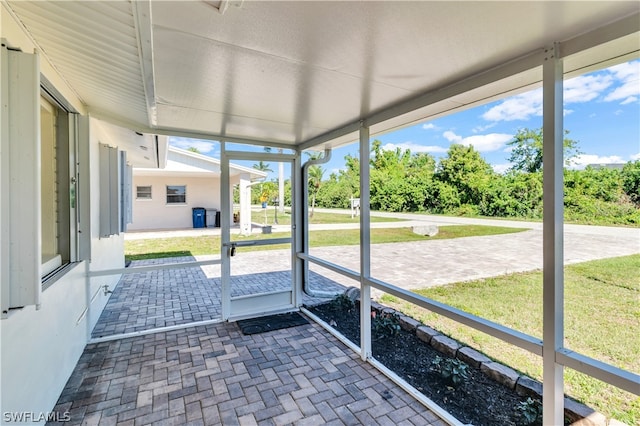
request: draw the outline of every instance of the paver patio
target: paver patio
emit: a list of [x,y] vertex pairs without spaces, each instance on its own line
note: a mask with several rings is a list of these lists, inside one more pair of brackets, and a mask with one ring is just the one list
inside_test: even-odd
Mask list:
[[446,425],[443,421],[346,347],[315,323],[245,337],[235,323],[218,323],[88,345],[53,410],[59,413],[70,412],[72,425],[254,425],[343,425],[347,424],[386,425]]
[[[219,264],[209,266],[133,273],[124,275],[115,289],[92,332],[92,338],[98,338],[114,335],[131,333],[201,321],[221,319],[221,285]],[[285,265],[287,257],[278,252],[257,252],[238,255],[244,258],[234,263],[231,290],[232,297],[288,289],[291,285],[291,274]],[[312,287],[328,291],[339,292],[344,290],[343,286],[317,273],[310,272],[309,276]],[[132,267],[146,265],[192,261],[193,257],[181,257],[149,260],[132,262]],[[305,294],[302,301],[307,304],[319,301]]]

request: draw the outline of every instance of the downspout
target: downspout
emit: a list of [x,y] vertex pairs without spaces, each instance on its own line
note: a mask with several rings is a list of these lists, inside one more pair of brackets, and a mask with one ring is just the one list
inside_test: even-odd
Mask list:
[[[303,238],[303,253],[309,255],[309,241],[308,234],[309,230],[308,211],[308,171],[310,167],[314,165],[325,164],[331,159],[332,149],[325,149],[323,157],[316,159],[309,160],[302,165],[302,180],[301,182],[304,188],[302,192],[303,197],[302,204],[306,210],[302,217],[302,224],[303,230],[302,234]],[[315,291],[310,288],[309,277],[309,263],[307,260],[303,260],[303,291],[308,295],[312,297],[330,298],[334,297],[339,293],[327,291]]]

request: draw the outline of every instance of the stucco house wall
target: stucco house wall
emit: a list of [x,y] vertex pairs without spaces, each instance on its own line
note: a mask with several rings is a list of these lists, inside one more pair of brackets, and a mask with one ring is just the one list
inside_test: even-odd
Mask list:
[[[133,168],[132,190],[133,194],[133,220],[127,227],[127,231],[183,229],[193,228],[193,207],[221,210],[221,197],[220,160],[209,156],[170,146],[167,151],[166,162],[158,168]],[[252,181],[260,181],[267,177],[268,173],[236,164],[229,163],[229,178],[230,192],[236,184],[245,190]],[[185,203],[167,203],[167,186],[185,186]],[[241,216],[241,227],[250,229],[250,199],[243,200],[242,196],[240,209],[248,210]],[[144,190],[144,196],[138,197],[138,187],[151,187],[151,199],[148,198],[148,192]],[[227,206],[231,214],[234,206]]]
[[28,306],[11,313],[8,318],[0,321],[1,358],[0,373],[2,392],[0,413],[46,413],[52,409],[81,355],[93,329],[108,299],[108,295],[103,291],[104,286],[114,290],[121,275],[87,277],[90,271],[124,267],[123,233],[100,239],[99,233],[100,213],[99,203],[100,187],[98,144],[110,138],[107,131],[95,125],[95,120],[91,120],[89,139],[80,139],[80,143],[89,144],[90,168],[90,200],[78,200],[85,207],[90,209],[91,225],[91,259],[75,263],[49,287],[42,292],[40,307]]
[[[175,229],[192,228],[192,208],[196,207],[213,208],[220,211],[220,179],[216,177],[192,177],[136,176],[134,171],[133,186],[133,221],[128,227],[128,231],[142,230]],[[186,204],[167,204],[166,185],[184,185],[186,189]],[[151,199],[139,199],[136,195],[138,186],[151,186]]]

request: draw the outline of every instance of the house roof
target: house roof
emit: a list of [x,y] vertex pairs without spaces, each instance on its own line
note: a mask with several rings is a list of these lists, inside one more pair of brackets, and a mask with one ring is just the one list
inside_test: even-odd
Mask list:
[[[220,160],[209,156],[169,146],[165,164],[159,168],[134,168],[133,171],[134,176],[174,176],[197,177],[216,177],[220,176]],[[249,174],[251,181],[264,179],[269,175],[265,172],[252,168],[230,163],[229,166],[229,172],[230,176],[237,176],[243,174]]]
[[264,142],[273,146],[321,149],[355,141],[361,119],[369,125],[372,135],[443,115],[535,87],[541,83],[540,65],[548,47],[557,41],[567,76],[638,57],[640,49],[640,3],[636,1],[431,1],[203,1],[2,1],[7,13],[27,31],[48,67],[59,74],[63,92],[76,94],[86,113],[140,132],[252,143]]

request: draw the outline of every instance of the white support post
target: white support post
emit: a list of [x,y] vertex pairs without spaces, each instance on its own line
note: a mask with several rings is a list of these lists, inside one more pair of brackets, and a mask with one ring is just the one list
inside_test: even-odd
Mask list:
[[221,308],[223,321],[229,320],[230,312],[230,300],[231,296],[230,285],[230,256],[229,252],[230,234],[230,228],[232,221],[231,198],[231,194],[229,176],[229,160],[226,151],[225,142],[221,140],[221,177],[220,181],[221,201],[221,244],[220,248],[221,258]]
[[545,50],[546,53],[543,64],[543,201],[544,205],[543,222],[543,424],[562,424],[564,411],[563,366],[556,361],[556,354],[563,346],[564,323],[563,298],[564,294],[563,271],[563,66],[557,42]]
[[361,358],[365,361],[370,358],[372,353],[371,344],[371,288],[368,282],[370,275],[370,173],[369,164],[370,160],[369,129],[364,122],[361,122],[359,143],[360,159],[360,269],[360,285],[361,291],[360,295],[361,333]]
[[[284,214],[285,187],[284,183],[284,162],[280,161],[278,164],[279,187],[278,196],[278,202],[279,200],[278,209],[278,213]],[[277,151],[281,154],[283,153],[283,149],[281,148]]]
[[242,235],[247,236],[251,235],[252,231],[251,202],[251,197],[250,174],[241,174],[239,179],[240,209],[239,213],[240,225],[240,231]]
[[[306,205],[302,203],[304,187],[308,187],[300,179],[302,157],[301,159],[302,152],[298,151],[295,158],[291,164],[291,208],[291,212],[292,224],[291,228],[292,238],[292,261],[291,259],[293,284],[296,306],[302,305],[303,297],[304,269],[306,264],[308,274],[308,263],[297,257],[297,254],[303,251],[303,214],[306,214]],[[284,206],[284,195],[280,199],[280,205]]]

